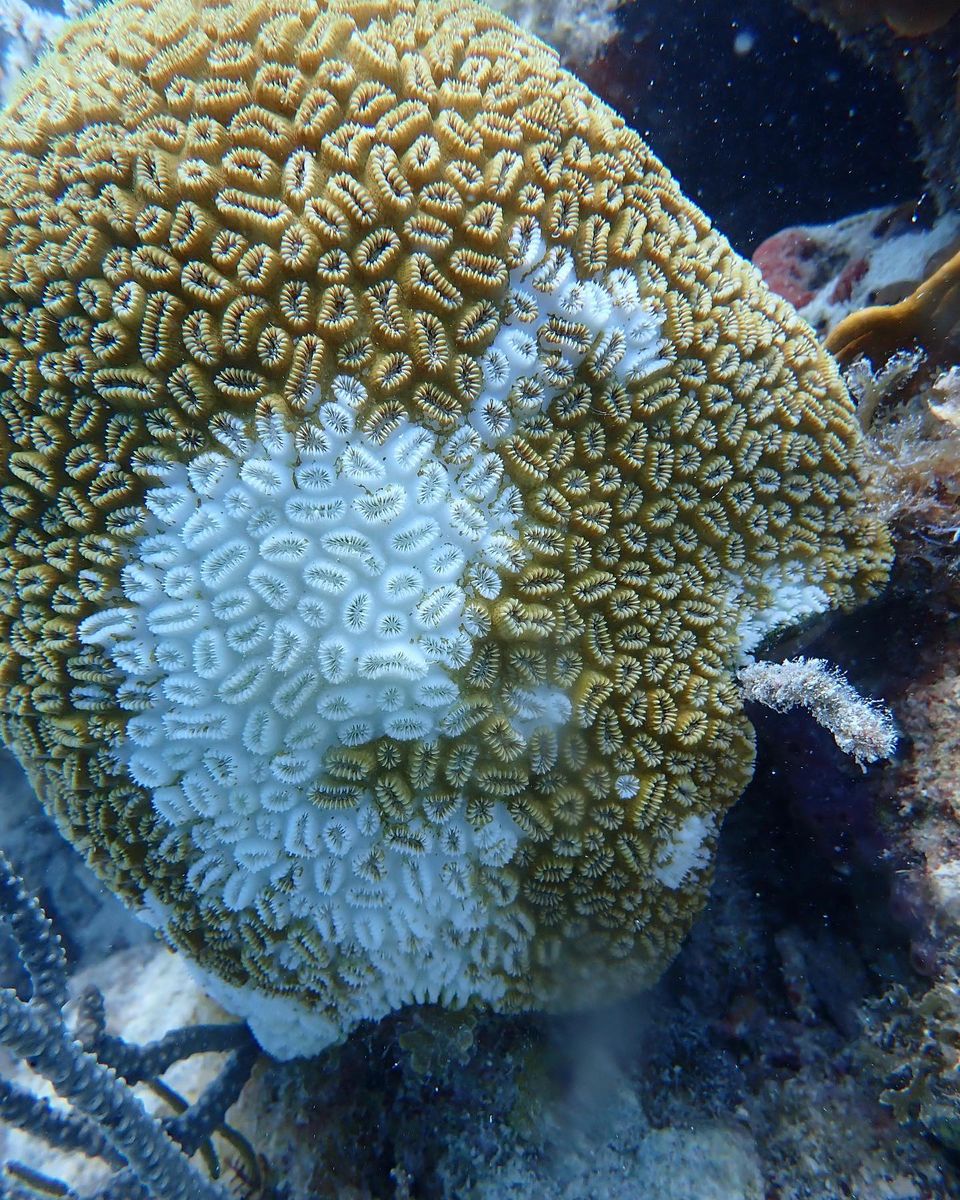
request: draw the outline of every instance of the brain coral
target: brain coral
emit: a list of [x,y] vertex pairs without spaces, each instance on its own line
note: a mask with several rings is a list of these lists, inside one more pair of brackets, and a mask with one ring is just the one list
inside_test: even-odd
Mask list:
[[885,533],[860,511],[855,420],[834,366],[805,326],[683,196],[647,146],[529,35],[470,1],[119,0],[69,29],[0,119],[0,502],[2,506],[2,731],[63,830],[114,888],[151,917],[276,1055],[304,1054],[409,1001],[562,1009],[649,983],[671,957],[703,898],[719,819],[750,777],[753,743],[732,676],[742,657],[774,627],[872,593],[887,572]]

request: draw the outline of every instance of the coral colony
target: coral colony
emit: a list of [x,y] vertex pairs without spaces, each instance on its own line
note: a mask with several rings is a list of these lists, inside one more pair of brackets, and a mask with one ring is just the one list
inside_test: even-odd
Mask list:
[[837,372],[808,329],[709,225],[635,133],[508,19],[472,2],[117,1],[69,28],[0,118],[0,504],[2,508],[2,732],[62,829],[103,877],[190,959],[209,987],[277,1057],[310,1053],[407,1002],[559,1009],[625,993],[657,978],[705,897],[717,824],[751,774],[753,749],[735,674],[770,631],[873,594],[888,570],[887,536],[860,506],[857,423]]

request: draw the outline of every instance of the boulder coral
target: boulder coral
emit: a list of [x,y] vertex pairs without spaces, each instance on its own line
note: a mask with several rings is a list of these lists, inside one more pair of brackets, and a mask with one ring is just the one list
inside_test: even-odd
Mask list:
[[751,774],[753,747],[734,672],[766,635],[811,613],[856,603],[881,587],[889,562],[887,535],[860,505],[857,422],[834,364],[805,325],[682,194],[647,146],[531,36],[470,0],[119,0],[69,28],[0,117],[0,589],[0,727],[51,813],[102,876],[191,959],[211,989],[278,1057],[310,1053],[406,1002],[558,1009],[609,998],[651,982],[670,959],[704,898],[718,823]]

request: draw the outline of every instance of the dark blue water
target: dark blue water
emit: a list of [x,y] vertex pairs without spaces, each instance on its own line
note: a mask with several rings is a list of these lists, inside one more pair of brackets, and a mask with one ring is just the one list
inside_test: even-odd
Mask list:
[[829,221],[882,204],[918,198],[923,189],[923,173],[915,160],[916,142],[895,83],[879,70],[868,67],[855,52],[843,51],[831,30],[811,22],[784,0],[646,0],[625,6],[620,15],[625,31],[607,62],[591,71],[596,83],[677,176],[683,188],[710,215],[741,252],[749,254],[762,239],[790,224]]

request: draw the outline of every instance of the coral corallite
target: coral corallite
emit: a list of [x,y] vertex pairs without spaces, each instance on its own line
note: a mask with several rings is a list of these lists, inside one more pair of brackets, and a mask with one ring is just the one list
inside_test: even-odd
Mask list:
[[861,509],[852,405],[812,334],[684,197],[645,144],[530,36],[471,1],[118,0],[70,28],[0,117],[1,730],[62,829],[114,889],[146,913],[277,1056],[309,1053],[409,1001],[559,1009],[621,994],[652,981],[672,956],[704,897],[719,819],[750,777],[753,743],[734,680],[736,668],[770,630],[875,592],[888,569],[886,534]]

